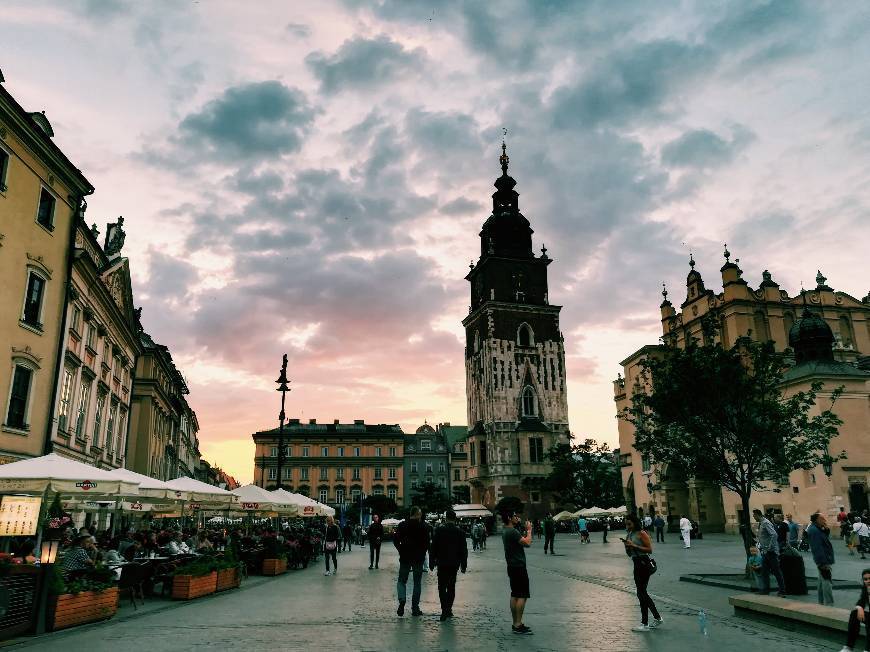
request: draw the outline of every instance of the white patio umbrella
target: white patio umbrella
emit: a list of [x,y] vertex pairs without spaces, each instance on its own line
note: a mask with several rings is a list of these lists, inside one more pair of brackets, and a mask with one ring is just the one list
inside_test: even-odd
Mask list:
[[493,515],[491,510],[480,504],[463,504],[459,505],[454,505],[453,508],[458,518],[488,517]]
[[28,459],[0,466],[0,493],[21,493],[42,494],[48,491],[74,495],[125,497],[139,497],[138,482],[116,476],[110,471],[101,469],[52,453],[41,457]]
[[624,515],[628,514],[626,505],[619,507],[614,507],[607,510],[611,515]]
[[558,521],[556,522],[567,520],[573,520],[575,517],[573,513],[566,511],[562,511],[554,516],[554,521]]
[[583,509],[575,513],[575,517],[578,518],[582,517],[586,518],[602,516],[609,516],[610,512],[605,509],[592,506],[594,507]]
[[143,499],[157,499],[155,500],[145,500],[139,501],[151,504],[156,502],[177,501],[187,500],[187,497],[183,493],[170,487],[167,482],[126,469],[112,469],[110,473],[122,480],[138,483],[138,488],[139,496]]
[[234,509],[250,512],[263,511],[277,512],[281,515],[296,516],[301,510],[301,505],[292,502],[275,492],[270,492],[255,484],[249,484],[231,491],[238,497],[240,502],[236,505]]
[[233,505],[238,502],[238,497],[231,492],[189,477],[181,477],[165,482],[168,488],[177,492],[181,492],[185,499],[194,502],[199,502],[226,506]]
[[392,518],[387,518],[382,521],[381,524],[385,526],[395,526],[399,525],[402,521],[403,520]]
[[300,510],[298,515],[305,517],[316,516],[320,515],[327,516],[334,516],[335,512],[334,508],[330,507],[301,494],[295,493],[282,489],[277,489],[267,493],[274,494],[287,502],[299,506]]

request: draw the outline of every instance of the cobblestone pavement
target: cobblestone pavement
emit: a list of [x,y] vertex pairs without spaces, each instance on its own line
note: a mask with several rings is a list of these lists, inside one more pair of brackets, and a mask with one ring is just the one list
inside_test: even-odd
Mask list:
[[[339,575],[325,578],[321,565],[273,579],[251,579],[242,589],[145,613],[126,613],[112,621],[26,640],[15,646],[48,652],[78,650],[94,652],[135,648],[154,652],[203,649],[219,646],[251,652],[262,650],[472,650],[476,652],[510,650],[711,650],[839,650],[840,644],[734,617],[727,603],[728,590],[679,582],[678,574],[689,572],[726,572],[740,567],[741,553],[734,537],[703,541],[686,550],[674,542],[656,547],[660,568],[649,588],[666,622],[659,630],[644,634],[629,631],[640,620],[629,564],[614,532],[609,545],[601,545],[600,535],[582,547],[572,536],[560,535],[556,541],[557,556],[545,556],[539,539],[527,553],[532,593],[524,620],[536,633],[522,638],[510,632],[507,582],[500,540],[493,536],[486,551],[471,554],[468,573],[459,579],[454,619],[440,624],[435,576],[425,575],[421,606],[426,616],[398,618],[395,613],[396,552],[388,543],[382,549],[381,570],[369,571],[367,549],[339,555]],[[709,636],[701,636],[696,613],[702,607],[709,612]],[[839,598],[841,605],[855,599],[851,592]]]

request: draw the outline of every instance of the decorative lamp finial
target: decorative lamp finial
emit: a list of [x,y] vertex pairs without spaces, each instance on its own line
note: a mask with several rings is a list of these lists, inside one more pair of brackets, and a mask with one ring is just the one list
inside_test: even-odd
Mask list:
[[690,250],[690,262],[689,260],[690,267],[693,271],[695,266],[695,261],[693,257],[693,254]]
[[542,244],[542,248],[541,249],[542,255],[541,257],[545,259],[547,258],[547,250],[546,246]]
[[730,263],[730,253],[727,246],[727,242],[724,245],[724,256],[726,260],[726,263]]
[[505,138],[507,134],[507,129],[503,128],[502,154],[499,158],[503,175],[507,175],[508,166],[509,162],[509,158],[506,152],[506,145]]
[[470,270],[473,270],[474,268],[474,261],[472,260],[470,260],[470,262],[469,266]]
[[663,288],[662,293],[665,302],[666,301],[668,300],[668,292],[666,288],[666,284],[664,282],[662,285]]

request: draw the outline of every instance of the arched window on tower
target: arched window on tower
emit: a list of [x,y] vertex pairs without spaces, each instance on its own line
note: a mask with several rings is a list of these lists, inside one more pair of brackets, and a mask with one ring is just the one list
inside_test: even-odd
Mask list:
[[529,417],[537,416],[537,402],[534,390],[531,386],[527,386],[523,389],[522,396],[522,416]]
[[534,336],[531,328],[528,324],[524,323],[519,328],[517,334],[517,344],[520,346],[529,347],[534,346]]

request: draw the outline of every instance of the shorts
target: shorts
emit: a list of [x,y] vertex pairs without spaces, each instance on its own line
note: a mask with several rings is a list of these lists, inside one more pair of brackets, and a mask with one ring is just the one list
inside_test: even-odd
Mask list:
[[507,571],[509,579],[511,592],[511,597],[516,598],[529,598],[530,594],[529,579],[526,567],[512,567],[508,566]]

